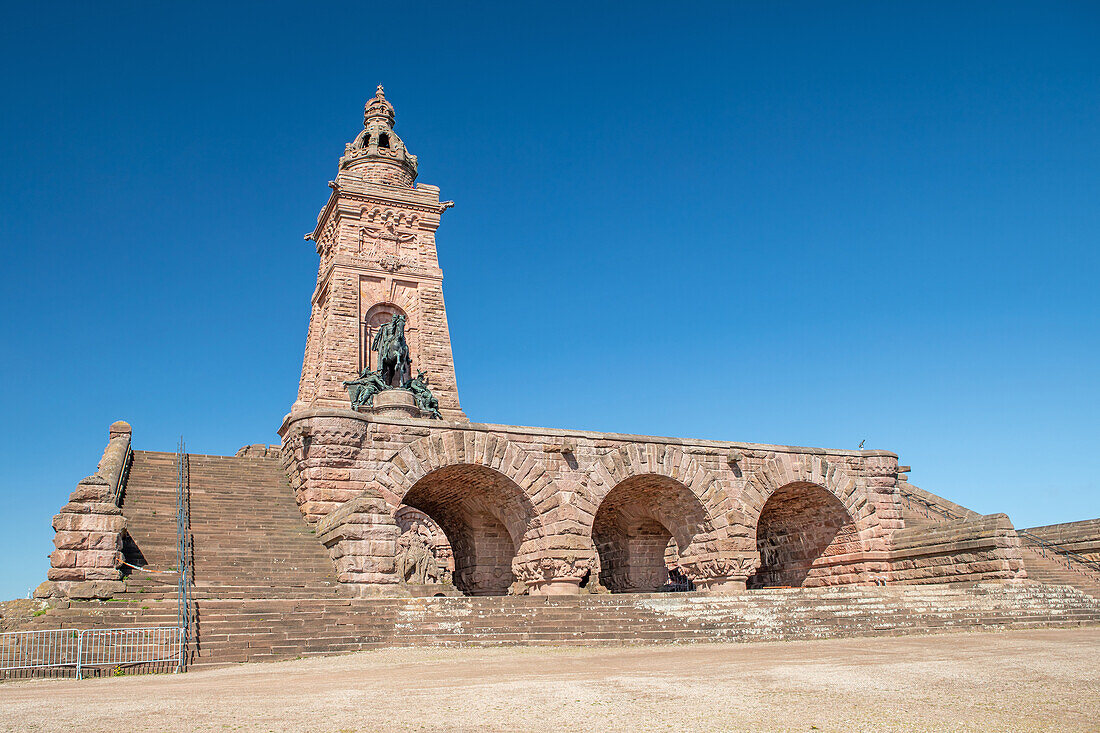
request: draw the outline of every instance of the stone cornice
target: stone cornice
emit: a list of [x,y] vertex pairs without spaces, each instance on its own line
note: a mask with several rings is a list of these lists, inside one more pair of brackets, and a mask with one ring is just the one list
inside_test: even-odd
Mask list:
[[419,426],[442,430],[455,430],[498,433],[527,436],[573,438],[673,445],[706,449],[721,452],[731,448],[744,450],[805,455],[820,455],[862,457],[880,456],[894,458],[898,457],[895,453],[883,450],[858,450],[826,449],[809,447],[695,439],[563,429],[424,419],[389,418],[357,412],[350,409],[332,408],[313,408],[290,413],[285,416],[277,434],[284,437],[293,423],[311,418],[326,417],[336,417],[357,420],[370,423]]
[[334,183],[330,183],[332,191],[326,204],[318,215],[316,227],[312,232],[308,233],[303,237],[306,241],[310,240],[317,242],[321,234],[322,229],[326,222],[334,207],[339,195],[339,189]]
[[414,281],[426,281],[438,283],[442,283],[442,272],[437,268],[430,269],[424,268],[402,268],[391,271],[385,269],[378,265],[357,264],[347,261],[346,257],[336,256],[321,275],[311,299],[311,304],[316,304],[336,269],[340,268],[361,274],[365,274],[397,279],[404,279]]
[[[412,193],[415,198],[374,193],[360,192],[334,181],[329,183],[332,190],[328,201],[319,214],[315,229],[303,237],[307,240],[317,241],[325,224],[333,211],[340,208],[338,204],[343,200],[356,201],[364,203],[377,203],[416,211],[440,217],[444,211],[454,205],[453,201],[438,202],[438,189],[429,192],[426,187],[408,189],[386,186],[396,193]],[[384,184],[372,183],[371,186],[382,188]],[[438,221],[435,227],[423,227],[433,231],[438,228]],[[436,194],[434,203],[429,197],[432,193]],[[414,198],[428,199],[423,201],[418,201]],[[431,221],[422,219],[422,222]]]

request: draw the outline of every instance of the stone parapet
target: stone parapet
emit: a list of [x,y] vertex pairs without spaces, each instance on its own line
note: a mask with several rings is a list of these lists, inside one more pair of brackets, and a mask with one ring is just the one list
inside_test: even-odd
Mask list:
[[55,551],[51,552],[47,581],[35,591],[38,597],[101,598],[109,597],[122,589],[121,576],[123,536],[125,520],[118,505],[130,456],[131,428],[126,422],[118,421],[109,427],[109,442],[94,474],[81,480],[53,521]]
[[368,490],[340,507],[318,523],[317,533],[320,540],[330,552],[340,582],[353,588],[357,596],[366,596],[393,591],[400,580],[396,575],[395,560],[399,530],[393,520],[392,509],[379,494]]
[[994,514],[972,519],[963,519],[901,530],[892,535],[890,582],[904,584],[993,581],[1017,581],[1026,578],[1019,538],[1006,514]]

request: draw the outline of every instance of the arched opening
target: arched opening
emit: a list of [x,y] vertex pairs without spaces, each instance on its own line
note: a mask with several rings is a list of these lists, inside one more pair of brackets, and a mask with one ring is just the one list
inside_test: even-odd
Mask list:
[[403,504],[420,512],[436,524],[447,540],[451,551],[451,570],[454,587],[468,595],[505,595],[514,580],[510,566],[518,548],[528,533],[535,531],[535,511],[519,485],[498,472],[480,465],[460,464],[437,469],[417,481],[404,497]]
[[848,572],[842,556],[861,551],[860,539],[853,519],[841,501],[825,488],[812,483],[797,482],[786,485],[774,492],[764,505],[757,524],[757,547],[761,557],[761,564],[756,574],[748,580],[748,588],[773,587],[808,587],[837,584],[836,578]]
[[676,569],[683,550],[692,546],[707,530],[706,513],[698,498],[683,484],[665,476],[646,474],[626,479],[614,487],[602,501],[593,521],[592,539],[599,556],[601,584],[613,592],[652,592],[668,583],[670,570]]
[[[373,370],[378,368],[377,356],[371,349],[374,338],[382,326],[390,322],[394,315],[405,315],[408,320],[407,314],[399,307],[390,303],[378,303],[370,308],[363,316],[362,327],[363,337],[360,352],[360,371],[369,368]],[[406,326],[406,335],[408,341],[408,326]]]
[[380,133],[378,141],[378,146],[381,148],[389,148],[389,137],[387,133]]

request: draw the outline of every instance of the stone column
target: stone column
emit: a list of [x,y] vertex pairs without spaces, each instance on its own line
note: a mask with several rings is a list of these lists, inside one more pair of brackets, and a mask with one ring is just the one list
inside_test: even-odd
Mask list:
[[531,595],[575,595],[581,593],[580,584],[588,574],[590,582],[599,579],[592,577],[599,573],[594,546],[580,534],[555,534],[521,545],[512,563],[512,571],[517,580],[526,586],[526,591]]
[[693,582],[698,590],[702,591],[724,593],[733,593],[745,591],[747,586],[747,579],[755,573],[760,564],[760,558],[758,553],[731,555],[716,554],[698,555],[680,558],[680,566],[683,571]]

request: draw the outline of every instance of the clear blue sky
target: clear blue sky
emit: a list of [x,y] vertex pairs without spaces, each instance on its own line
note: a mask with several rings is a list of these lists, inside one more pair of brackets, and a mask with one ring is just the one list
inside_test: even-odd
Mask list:
[[0,470],[0,598],[22,595],[45,577],[53,516],[79,479],[94,470],[113,419],[129,420],[138,449],[171,450],[182,433],[193,452],[231,454],[243,444],[271,441],[296,392],[317,259],[303,233],[311,229],[345,144],[361,129],[362,105],[381,81],[397,110],[397,131],[420,160],[420,177],[458,204],[445,215],[438,240],[462,405],[478,421],[844,448],[865,444],[898,452],[916,484],[982,512],[1006,511],[1019,527],[1100,516],[1100,295],[1100,10],[1095,3],[722,3],[708,5],[419,4],[406,14],[399,4],[164,3],[7,3],[0,17],[0,204],[3,251]]

